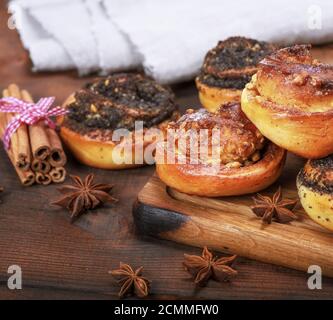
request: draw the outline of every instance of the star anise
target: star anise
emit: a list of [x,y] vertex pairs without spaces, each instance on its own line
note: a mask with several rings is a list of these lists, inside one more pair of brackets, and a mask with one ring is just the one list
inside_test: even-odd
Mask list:
[[142,266],[134,271],[130,265],[120,262],[120,268],[115,270],[110,271],[110,274],[116,279],[118,284],[121,288],[118,294],[120,298],[124,297],[128,294],[135,294],[137,297],[142,298],[148,296],[150,287],[150,281],[142,276],[143,267]]
[[237,275],[237,271],[230,267],[238,256],[234,255],[229,257],[222,257],[218,258],[213,256],[212,252],[209,251],[207,247],[203,247],[203,251],[201,256],[192,255],[184,254],[185,260],[183,264],[185,268],[192,276],[196,285],[205,286],[210,278],[220,282],[225,281],[232,277]]
[[65,195],[60,198],[52,203],[52,204],[60,206],[65,208],[69,210],[71,214],[71,221],[73,222],[77,217],[85,212],[90,209],[93,209],[100,205],[107,202],[114,203],[119,201],[113,197],[109,194],[110,190],[114,187],[110,184],[98,184],[94,183],[94,174],[90,174],[85,178],[83,182],[80,177],[76,176],[70,176],[73,181],[73,185],[65,185],[57,190]]
[[298,218],[296,214],[291,211],[295,209],[298,200],[282,199],[281,187],[280,186],[274,194],[272,198],[258,194],[253,198],[255,205],[251,207],[252,211],[259,217],[261,217],[264,223],[270,224],[273,220],[281,223],[285,223],[289,222]]

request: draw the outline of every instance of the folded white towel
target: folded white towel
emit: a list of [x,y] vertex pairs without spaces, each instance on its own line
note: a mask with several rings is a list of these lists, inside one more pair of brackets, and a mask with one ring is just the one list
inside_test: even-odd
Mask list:
[[98,57],[95,40],[92,34],[90,24],[90,16],[85,6],[83,5],[82,0],[72,0],[65,3],[53,3],[52,6],[46,5],[41,5],[30,7],[29,13],[39,22],[44,29],[60,43],[61,43],[74,62],[77,68],[81,74],[86,74],[90,72],[98,70]]
[[22,16],[22,25],[18,28],[25,47],[29,50],[35,70],[61,70],[75,66],[81,74],[98,70],[104,73],[135,67],[141,63],[147,73],[161,82],[175,82],[192,78],[199,70],[206,52],[220,40],[236,35],[246,36],[258,39],[288,44],[298,42],[320,43],[333,41],[333,2],[325,0],[273,0],[269,1],[259,0],[246,1],[200,0],[74,0],[70,1],[60,0],[14,0],[10,3],[16,6],[15,17]]
[[104,0],[105,5],[112,20],[128,35],[144,58],[144,67],[146,72],[161,82],[173,82],[191,78],[197,73],[207,50],[216,45],[217,41],[235,35],[247,36],[263,40],[286,43],[303,42],[321,43],[333,40],[333,2],[324,0],[273,0],[269,1],[259,0],[248,1],[244,0],[231,1],[211,0],[167,0]]
[[111,71],[115,71],[139,67],[141,62],[141,58],[129,40],[118,29],[108,17],[103,6],[100,0],[86,0],[85,2],[91,15],[92,30],[96,43],[99,56],[99,67],[102,74],[107,74]]
[[[27,3],[23,1],[12,1],[9,8],[15,18],[17,28],[20,34],[23,45],[30,52],[30,56],[33,64],[33,71],[57,71],[75,68],[75,64],[63,46],[43,28],[39,22],[30,15],[29,8],[25,6]],[[33,5],[39,5],[36,0]]]
[[112,22],[106,15],[103,5],[100,0],[73,0],[69,2],[65,0],[13,0],[10,4],[10,8],[14,15],[21,38],[25,48],[29,50],[34,71],[46,70],[53,71],[77,68],[81,75],[96,71],[104,73],[126,69],[131,69],[139,66],[142,58],[133,48],[132,44]]

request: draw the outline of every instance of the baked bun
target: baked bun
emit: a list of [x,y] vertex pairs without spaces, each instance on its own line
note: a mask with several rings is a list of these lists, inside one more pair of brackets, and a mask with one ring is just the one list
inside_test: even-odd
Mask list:
[[[111,74],[108,78],[99,79],[86,85],[84,89],[79,90],[69,97],[64,105],[69,111],[67,115],[58,119],[60,126],[60,134],[64,142],[80,162],[90,166],[107,169],[120,169],[140,166],[144,164],[143,153],[148,146],[152,149],[152,144],[156,143],[156,135],[149,130],[154,128],[165,130],[167,123],[178,118],[178,113],[173,94],[169,89],[161,86],[151,79],[139,74],[127,73]],[[143,126],[138,129],[137,125],[140,121]],[[121,150],[121,145],[126,147]]]
[[281,147],[303,157],[312,159],[325,157],[333,152],[333,66],[320,63],[312,58],[309,45],[297,45],[292,47],[282,49],[270,55],[260,62],[258,72],[252,79],[251,83],[247,85],[242,94],[242,110],[257,127],[263,135]]
[[[211,113],[204,109],[198,111],[188,110],[177,122],[168,124],[168,140],[164,142],[159,142],[156,151],[156,171],[161,180],[167,185],[177,190],[188,194],[211,197],[238,195],[260,191],[276,181],[282,170],[285,160],[286,152],[264,138],[254,125],[249,121],[241,110],[239,103],[230,103],[222,106],[216,113]],[[173,131],[173,139],[169,138]]]
[[231,37],[224,41],[220,41],[217,46],[210,50],[206,55],[200,75],[196,79],[196,83],[199,93],[199,98],[203,106],[207,109],[212,112],[216,111],[221,105],[230,102],[239,102],[242,90],[246,84],[250,81],[251,77],[257,70],[257,65],[260,60],[277,48],[271,44],[241,37]]
[[298,175],[297,180],[297,186],[300,199],[302,206],[309,216],[313,220],[324,227],[332,231],[333,231],[333,154],[325,158],[316,160],[308,160],[305,166]]

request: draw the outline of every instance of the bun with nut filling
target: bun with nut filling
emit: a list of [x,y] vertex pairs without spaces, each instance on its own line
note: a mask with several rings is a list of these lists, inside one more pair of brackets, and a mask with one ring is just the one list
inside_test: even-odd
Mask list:
[[247,116],[257,127],[263,135],[276,144],[285,149],[305,158],[316,159],[321,158],[333,153],[333,66],[321,63],[314,59],[310,53],[310,45],[296,45],[292,47],[282,49],[270,55],[260,62],[257,74],[253,76],[252,81],[247,85],[242,94],[242,109]]
[[198,111],[190,110],[177,121],[169,124],[167,129],[174,133],[172,139],[158,143],[156,151],[156,171],[161,180],[168,186],[185,193],[195,195],[211,197],[238,195],[260,191],[276,181],[280,174],[285,162],[286,152],[263,137],[256,127],[249,121],[241,110],[239,103],[231,103],[221,107],[217,112],[211,113],[204,109]]

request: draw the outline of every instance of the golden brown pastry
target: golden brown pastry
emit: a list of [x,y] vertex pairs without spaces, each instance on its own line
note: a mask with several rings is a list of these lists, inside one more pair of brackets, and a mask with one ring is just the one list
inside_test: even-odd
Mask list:
[[333,154],[325,158],[314,160],[308,160],[305,166],[298,175],[297,180],[297,186],[301,204],[311,219],[328,229],[333,231]]
[[[178,118],[178,113],[173,94],[169,89],[161,86],[151,79],[139,74],[127,73],[119,73],[90,83],[83,89],[76,92],[64,103],[69,112],[65,117],[60,118],[57,123],[61,125],[60,135],[67,146],[79,161],[90,166],[107,169],[119,169],[135,167],[142,165],[142,152],[138,153],[140,149],[144,152],[146,148],[156,142],[155,136],[150,133],[148,129],[157,128],[164,130],[168,122]],[[142,135],[144,139],[134,139],[134,131],[137,121],[143,121]],[[120,138],[114,136],[117,131],[121,133],[118,129],[127,130],[128,134]],[[129,145],[121,151],[121,145]],[[141,135],[136,130],[137,138]]]
[[232,37],[219,42],[217,46],[210,50],[206,55],[200,75],[196,79],[196,84],[199,91],[199,98],[203,106],[207,109],[212,112],[216,111],[220,105],[230,102],[239,102],[242,90],[250,80],[252,75],[257,72],[257,65],[260,60],[277,48],[268,43],[242,37]]
[[297,45],[292,47],[282,49],[270,55],[260,62],[257,74],[253,76],[252,81],[247,85],[242,94],[242,110],[257,127],[263,135],[281,147],[306,158],[321,158],[333,153],[333,66],[324,64],[317,61],[310,55],[310,45]]
[[[176,122],[168,124],[168,135],[174,132],[173,139],[169,138],[166,142],[159,142],[156,150],[156,171],[161,180],[168,186],[188,194],[211,197],[238,195],[256,192],[265,188],[277,180],[282,170],[285,160],[286,152],[264,138],[254,125],[249,121],[241,110],[239,103],[231,103],[223,106],[215,113],[211,113],[204,109],[195,112],[191,109]],[[203,139],[198,138],[201,133]]]

